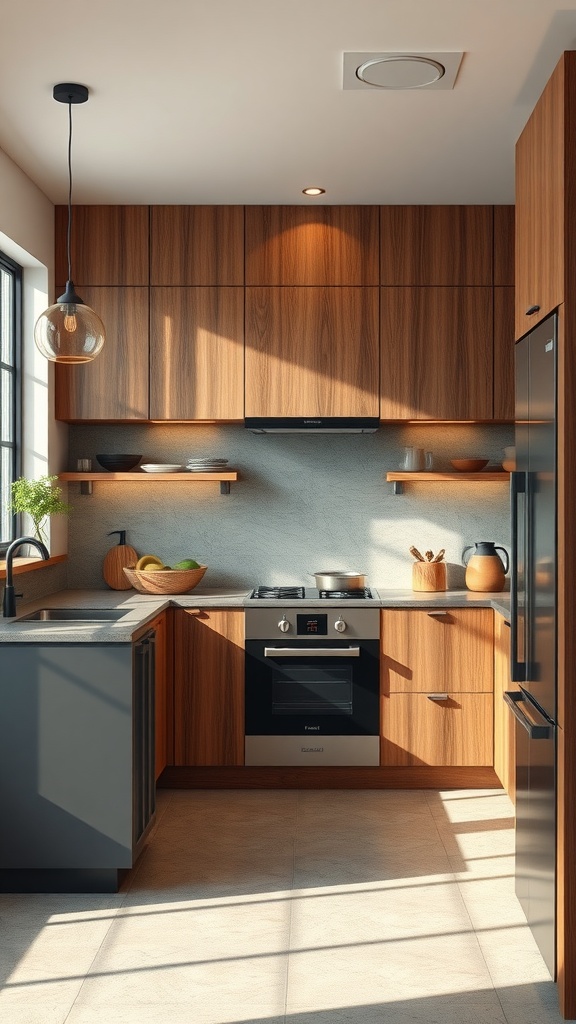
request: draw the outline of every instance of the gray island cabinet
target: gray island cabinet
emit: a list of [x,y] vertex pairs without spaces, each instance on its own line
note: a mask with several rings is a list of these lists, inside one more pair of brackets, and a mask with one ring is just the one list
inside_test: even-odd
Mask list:
[[0,892],[116,892],[125,871],[133,866],[154,818],[155,800],[154,752],[154,630],[147,630],[133,643],[3,643],[0,652],[0,805],[3,825],[0,834]]

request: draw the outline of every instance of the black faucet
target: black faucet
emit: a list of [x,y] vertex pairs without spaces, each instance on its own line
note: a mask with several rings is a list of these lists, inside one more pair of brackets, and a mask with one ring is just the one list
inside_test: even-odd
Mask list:
[[30,544],[37,548],[44,560],[50,559],[49,553],[46,547],[43,543],[32,537],[22,537],[13,541],[9,546],[6,553],[6,580],[3,599],[3,617],[14,617],[16,614],[16,605],[13,581],[13,561],[15,553],[20,547],[26,544]]

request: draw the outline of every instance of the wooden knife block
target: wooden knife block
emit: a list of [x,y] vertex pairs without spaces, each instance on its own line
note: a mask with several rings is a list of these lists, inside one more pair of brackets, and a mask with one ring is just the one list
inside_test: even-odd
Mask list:
[[446,591],[447,585],[446,562],[425,562],[417,561],[413,564],[412,575],[412,587],[413,591],[424,591],[429,592]]

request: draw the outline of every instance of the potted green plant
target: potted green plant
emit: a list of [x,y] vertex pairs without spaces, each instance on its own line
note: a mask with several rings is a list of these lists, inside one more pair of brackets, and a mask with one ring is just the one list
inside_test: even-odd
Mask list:
[[23,477],[17,479],[11,486],[11,500],[8,507],[12,512],[18,514],[25,513],[29,515],[34,525],[34,535],[39,540],[46,544],[46,537],[44,525],[48,517],[53,515],[70,514],[72,507],[61,499],[62,489],[54,484],[58,476],[43,476],[34,480],[30,480]]

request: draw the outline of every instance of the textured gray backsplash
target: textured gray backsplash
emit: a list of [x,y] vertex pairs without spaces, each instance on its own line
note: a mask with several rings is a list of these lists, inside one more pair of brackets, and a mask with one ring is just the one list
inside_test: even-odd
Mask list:
[[382,588],[410,588],[412,558],[407,550],[413,543],[421,550],[445,548],[451,588],[463,586],[463,569],[459,568],[463,546],[478,540],[492,540],[509,548],[509,494],[503,483],[418,483],[406,485],[404,495],[394,496],[385,471],[398,469],[404,445],[415,445],[434,452],[434,469],[450,469],[449,458],[474,456],[500,463],[504,446],[514,443],[512,426],[385,426],[373,435],[255,435],[238,426],[134,425],[83,425],[70,427],[69,469],[75,469],[77,457],[89,457],[96,469],[95,453],[142,453],[143,461],[185,463],[188,456],[225,456],[242,477],[228,495],[220,495],[218,483],[160,483],[145,475],[136,483],[95,483],[92,496],[82,495],[78,484],[70,484],[68,497],[75,509],[70,519],[68,587],[106,587],[101,574],[102,557],[117,538],[107,537],[108,530],[127,529],[127,541],[140,553],[156,553],[168,564],[190,556],[209,567],[203,582],[215,586],[313,582],[306,574],[323,569],[346,569],[366,572],[370,584]]

